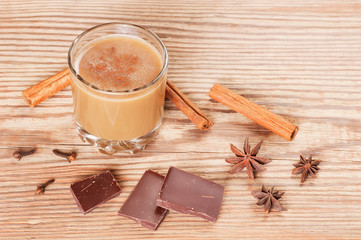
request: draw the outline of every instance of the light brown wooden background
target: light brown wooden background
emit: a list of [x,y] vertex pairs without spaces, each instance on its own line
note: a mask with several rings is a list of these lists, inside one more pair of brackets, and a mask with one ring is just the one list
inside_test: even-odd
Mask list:
[[[138,239],[152,238],[197,239],[361,239],[361,14],[361,1],[265,1],[220,1],[83,1],[13,0],[0,2],[0,235],[1,239]],[[84,30],[95,25],[112,21],[130,22],[145,26],[159,35],[168,48],[170,57],[169,78],[216,123],[210,132],[201,132],[179,111],[170,102],[166,101],[164,121],[159,137],[144,151],[136,155],[118,154],[111,157],[99,154],[95,148],[81,142],[72,124],[72,103],[70,87],[31,110],[21,98],[21,91],[66,67],[67,51],[73,39]],[[172,165],[225,185],[225,195],[218,222],[213,224],[196,217],[170,212],[158,230],[152,232],[125,218],[117,216],[117,212],[145,170],[149,168],[163,174]],[[221,83],[242,95],[299,125],[300,131],[293,142],[288,142],[209,98],[208,91],[214,83]],[[70,183],[107,169],[112,169],[122,189],[120,197],[113,199],[85,216],[80,213],[69,191]],[[253,146],[263,138],[265,142],[259,154],[274,159],[267,167],[267,171],[259,174],[255,182],[249,182],[245,171],[230,176],[226,173],[230,166],[223,159],[231,156],[229,142],[241,146],[246,135],[250,135],[250,141]],[[249,193],[260,188],[263,183],[286,192],[281,202],[289,211],[280,213],[273,212],[267,216]],[[299,154],[313,154],[315,159],[322,160],[319,176],[299,186],[299,176],[292,176],[292,164],[298,162]],[[80,153],[78,159],[70,164],[50,153],[53,148],[74,149]],[[11,157],[16,147],[38,146],[38,153],[18,161]],[[34,196],[35,186],[53,177],[57,178],[43,196]]]

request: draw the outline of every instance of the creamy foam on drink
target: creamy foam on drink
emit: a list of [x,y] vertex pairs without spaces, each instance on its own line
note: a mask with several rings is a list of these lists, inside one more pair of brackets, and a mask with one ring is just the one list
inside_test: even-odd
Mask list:
[[72,80],[72,85],[74,104],[74,118],[81,127],[91,134],[95,136],[110,140],[131,140],[146,135],[161,123],[164,105],[166,73],[159,80],[144,89],[130,92],[112,94],[105,92],[96,90],[96,89],[117,91],[121,91],[139,88],[149,83],[157,77],[161,71],[163,65],[163,61],[157,50],[147,42],[139,38],[115,34],[99,38],[92,41],[85,45],[80,51],[76,58],[75,65],[76,72],[88,83],[96,88],[91,87],[79,81]]
[[138,38],[119,35],[114,35],[97,39],[88,44],[82,54],[78,59],[77,64],[79,75],[88,82],[100,89],[118,91],[134,89],[144,86],[155,78],[160,72],[162,66],[160,57],[156,50],[149,44]]

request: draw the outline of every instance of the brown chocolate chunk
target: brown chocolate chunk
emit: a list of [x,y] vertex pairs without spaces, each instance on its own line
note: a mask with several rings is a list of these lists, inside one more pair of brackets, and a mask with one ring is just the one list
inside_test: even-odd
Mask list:
[[119,211],[118,215],[126,217],[134,220],[139,223],[143,226],[148,228],[152,230],[156,230],[159,225],[167,214],[167,210],[156,205],[156,200],[164,179],[164,176],[150,170],[147,170],[137,184]]
[[108,170],[100,174],[88,177],[81,181],[71,184],[70,188],[73,196],[81,212],[85,214],[89,212],[99,205],[119,195],[121,189],[118,184],[111,172]]
[[164,181],[157,200],[157,205],[164,208],[201,217],[211,222],[215,222],[218,217],[224,193],[224,186],[176,168],[171,166]]

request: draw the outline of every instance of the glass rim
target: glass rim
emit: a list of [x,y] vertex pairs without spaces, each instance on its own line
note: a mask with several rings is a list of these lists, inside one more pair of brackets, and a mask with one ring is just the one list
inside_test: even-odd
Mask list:
[[[120,22],[108,22],[110,23],[105,23],[97,25],[88,29],[84,31],[75,38],[72,43],[68,51],[68,64],[70,71],[76,78],[78,80],[89,87],[96,91],[103,93],[111,94],[122,93],[129,93],[138,92],[151,86],[160,80],[164,74],[168,66],[168,53],[166,48],[164,44],[160,38],[156,34],[142,26],[130,23]],[[154,37],[158,43],[160,43],[162,49],[164,53],[164,62],[161,70],[157,76],[151,81],[143,86],[132,89],[126,90],[108,90],[99,88],[92,84],[87,81],[79,75],[76,72],[73,66],[72,60],[73,60],[72,54],[74,48],[80,39],[92,31],[105,26],[109,26],[112,25],[118,25],[129,26],[137,28],[142,30],[148,33]]]

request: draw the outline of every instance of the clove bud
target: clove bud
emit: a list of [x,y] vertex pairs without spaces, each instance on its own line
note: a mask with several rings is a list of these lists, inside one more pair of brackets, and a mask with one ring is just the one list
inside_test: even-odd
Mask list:
[[55,179],[51,179],[49,180],[45,183],[41,185],[37,186],[37,188],[35,192],[35,196],[36,195],[44,194],[46,187],[51,184],[55,181]]
[[36,148],[34,148],[30,150],[18,149],[13,153],[13,157],[17,159],[18,159],[18,162],[22,157],[33,154],[36,152]]
[[64,152],[57,149],[52,150],[52,152],[57,156],[67,159],[69,163],[70,163],[76,159],[77,153],[74,151],[67,153],[69,152]]

